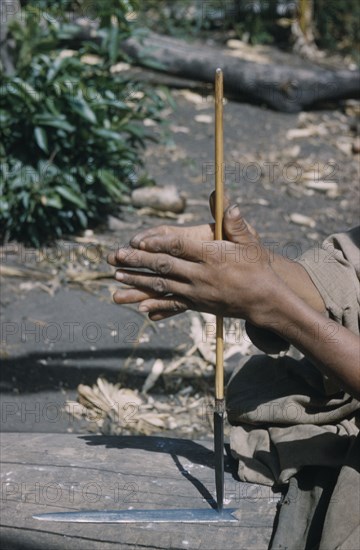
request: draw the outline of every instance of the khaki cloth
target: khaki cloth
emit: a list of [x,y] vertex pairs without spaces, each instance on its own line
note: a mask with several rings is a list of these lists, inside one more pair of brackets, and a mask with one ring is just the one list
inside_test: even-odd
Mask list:
[[[306,358],[298,359],[288,356],[274,359],[261,354],[243,361],[231,378],[227,390],[227,405],[228,417],[231,424],[230,444],[233,454],[239,461],[240,480],[276,486],[288,484],[288,492],[280,511],[278,527],[272,542],[272,549],[300,550],[310,548],[353,550],[360,550],[360,446],[359,423],[360,403],[342,390],[320,373]],[[326,240],[321,246],[307,252],[298,260],[307,271],[323,298],[329,317],[359,335],[360,319],[360,226],[348,232],[334,235]]]

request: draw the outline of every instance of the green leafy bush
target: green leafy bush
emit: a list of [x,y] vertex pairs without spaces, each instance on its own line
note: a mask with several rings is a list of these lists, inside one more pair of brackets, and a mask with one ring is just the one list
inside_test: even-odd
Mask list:
[[[147,24],[154,30],[176,36],[186,36],[213,35],[213,31],[226,31],[235,31],[236,35],[242,39],[246,38],[251,44],[264,43],[274,43],[290,48],[292,39],[291,28],[280,23],[281,19],[291,19],[297,16],[300,4],[298,0],[143,0],[139,5],[140,14],[139,19]],[[360,9],[360,0],[311,0],[314,9],[313,26],[319,47],[331,50],[341,50],[359,57]]]
[[100,22],[101,43],[88,43],[82,39],[76,50],[63,50],[64,40],[73,40],[79,30],[74,24],[49,12],[47,19],[42,11],[40,23],[38,9],[34,10],[31,4],[27,5],[21,19],[12,21],[11,33],[16,43],[14,55],[16,71],[12,76],[1,75],[0,94],[0,156],[1,182],[0,235],[2,240],[19,239],[37,246],[45,242],[104,220],[106,213],[122,202],[123,194],[140,184],[141,152],[148,137],[142,121],[149,117],[158,120],[166,99],[165,95],[134,83],[123,75],[127,72],[114,73],[110,68],[120,59],[118,44],[133,31],[125,17],[125,2],[103,1]]
[[317,41],[320,47],[331,50],[341,50],[347,53],[351,53],[357,61],[359,61],[360,27],[360,2],[357,0],[314,0],[314,22]]

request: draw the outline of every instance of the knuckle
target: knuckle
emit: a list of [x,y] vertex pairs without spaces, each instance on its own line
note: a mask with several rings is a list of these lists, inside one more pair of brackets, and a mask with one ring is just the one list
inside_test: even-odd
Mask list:
[[160,277],[158,277],[154,279],[153,286],[154,291],[158,293],[162,294],[167,292],[167,285],[165,281]]
[[169,248],[169,252],[171,255],[176,257],[179,256],[183,253],[184,249],[184,244],[183,240],[179,237],[175,237],[170,243]]
[[155,263],[155,271],[163,275],[169,274],[172,268],[172,263],[170,259],[164,258],[158,258]]
[[131,261],[136,260],[137,255],[137,251],[132,248],[128,246],[120,248],[119,248],[116,253],[116,259],[120,262],[127,262]]
[[138,251],[131,248],[127,249],[126,260],[132,266],[138,266],[140,262],[139,253]]
[[185,311],[187,308],[180,302],[176,300],[174,300],[173,303],[173,310],[176,312],[181,311]]

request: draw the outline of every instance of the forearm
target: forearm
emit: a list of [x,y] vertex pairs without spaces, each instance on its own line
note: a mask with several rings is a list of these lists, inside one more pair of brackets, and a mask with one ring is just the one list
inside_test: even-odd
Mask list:
[[325,374],[338,382],[339,386],[358,399],[360,399],[360,340],[358,336],[339,324],[326,318],[311,307],[289,289],[280,284],[277,288],[273,289],[272,300],[272,305],[267,312],[257,324],[261,326],[271,326],[273,330],[300,350]]

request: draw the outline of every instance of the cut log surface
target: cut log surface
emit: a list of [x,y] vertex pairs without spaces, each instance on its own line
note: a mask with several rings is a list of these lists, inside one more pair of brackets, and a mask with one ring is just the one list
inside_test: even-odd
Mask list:
[[88,435],[6,433],[2,435],[1,470],[2,486],[1,513],[1,549],[61,550],[131,548],[172,549],[266,549],[270,541],[278,498],[268,487],[238,482],[232,462],[227,463],[225,477],[225,508],[236,508],[238,522],[201,524],[162,523],[122,524],[90,524],[45,522],[34,519],[33,514],[82,510],[107,510],[195,508],[208,509],[213,503],[215,492],[214,460],[212,443],[154,437],[111,437]]
[[199,44],[191,44],[179,39],[151,33],[141,42],[136,38],[130,38],[122,44],[123,49],[141,65],[147,66],[148,62],[160,64],[163,71],[176,76],[212,84],[216,68],[221,67],[224,73],[225,92],[237,98],[248,98],[262,102],[274,109],[287,112],[295,112],[320,102],[359,97],[360,83],[359,70],[332,70],[315,65],[299,67],[284,64],[251,62],[231,55],[231,51]]

